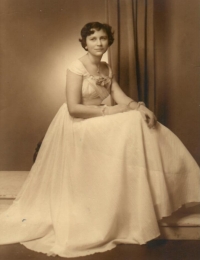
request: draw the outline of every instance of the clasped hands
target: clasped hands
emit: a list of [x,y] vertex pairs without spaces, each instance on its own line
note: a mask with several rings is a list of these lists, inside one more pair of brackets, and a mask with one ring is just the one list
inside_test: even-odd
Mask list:
[[141,105],[137,110],[140,112],[143,118],[146,122],[149,128],[155,129],[157,123],[157,119],[153,112],[146,107],[147,106]]
[[157,119],[153,112],[147,108],[144,104],[137,103],[135,102],[136,105],[134,107],[129,105],[122,105],[108,106],[110,107],[105,106],[102,111],[103,115],[111,115],[113,114],[126,112],[132,110],[138,110],[141,114],[142,117],[147,124],[147,126],[151,129],[155,129],[157,121]]

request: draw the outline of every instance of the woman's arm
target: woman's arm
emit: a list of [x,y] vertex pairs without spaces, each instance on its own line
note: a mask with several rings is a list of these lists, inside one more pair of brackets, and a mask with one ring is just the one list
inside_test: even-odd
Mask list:
[[131,109],[136,109],[138,105],[138,103],[129,97],[124,93],[115,79],[114,77],[112,80],[112,82],[111,95],[114,100],[117,104],[127,105],[128,106],[129,104]]
[[120,105],[112,107],[109,111],[105,111],[105,109],[101,106],[94,106],[96,105],[91,106],[87,106],[82,104],[82,83],[83,79],[82,76],[76,74],[68,70],[67,77],[66,92],[66,96],[68,108],[69,112],[72,117],[83,118],[87,118],[96,117],[109,114],[114,114],[127,111],[130,110],[127,106]]
[[95,106],[86,106],[82,104],[82,94],[81,96],[82,90],[82,85],[83,77],[72,72],[68,70],[67,73],[66,93],[66,96],[68,108],[69,112],[72,117],[83,118],[88,118],[93,117],[102,116],[102,114],[101,107]]
[[142,115],[144,120],[146,121],[149,128],[154,128],[156,124],[157,120],[153,112],[151,111],[143,105],[138,105],[138,103],[126,95],[122,90],[115,79],[113,79],[112,84],[111,95],[114,100],[117,104],[120,104],[125,105],[134,110],[135,109],[136,109],[141,112]]

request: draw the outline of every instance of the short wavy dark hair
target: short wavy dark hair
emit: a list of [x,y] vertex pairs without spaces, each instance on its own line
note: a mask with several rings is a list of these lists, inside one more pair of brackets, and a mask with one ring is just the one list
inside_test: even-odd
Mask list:
[[81,30],[81,39],[79,39],[80,42],[83,48],[86,50],[86,38],[94,33],[94,30],[92,29],[98,30],[98,31],[102,29],[103,30],[107,33],[108,37],[108,42],[110,47],[113,44],[114,40],[114,31],[113,31],[111,26],[105,23],[95,22],[89,22],[91,23],[87,23]]

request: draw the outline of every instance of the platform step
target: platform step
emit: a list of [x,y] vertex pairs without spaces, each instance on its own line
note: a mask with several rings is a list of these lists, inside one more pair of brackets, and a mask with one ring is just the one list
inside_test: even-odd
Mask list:
[[0,198],[10,198],[8,199],[14,198],[12,199],[16,198],[16,197],[24,182],[28,175],[29,171],[0,171]]
[[167,226],[187,226],[185,227],[192,226],[200,226],[200,206],[199,204],[193,205],[191,203],[191,206],[184,206],[176,212],[174,213],[169,217],[162,219],[162,221],[160,221],[160,226],[166,227]]
[[200,240],[200,227],[195,227],[191,226],[185,227],[187,226],[182,227],[182,226],[177,227],[173,226],[167,226],[165,227],[161,226],[160,229],[161,237],[160,235],[159,239],[178,240]]
[[13,200],[11,199],[0,199],[0,214],[4,211],[8,209],[11,204],[12,206]]

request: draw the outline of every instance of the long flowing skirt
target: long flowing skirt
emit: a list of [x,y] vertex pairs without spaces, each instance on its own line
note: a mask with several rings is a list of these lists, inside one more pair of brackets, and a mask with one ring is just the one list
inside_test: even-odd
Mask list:
[[50,125],[36,160],[23,187],[11,207],[0,215],[0,244],[6,244],[19,242],[30,249],[50,255],[55,254],[65,257],[77,257],[113,249],[119,243],[131,243],[143,244],[150,240],[159,236],[158,220],[170,214],[186,203],[200,201],[200,174],[198,166],[190,154],[178,138],[168,129],[159,123],[156,129],[149,129],[138,111],[131,111],[109,116],[86,119],[75,119],[69,115],[66,104],[63,104]]

